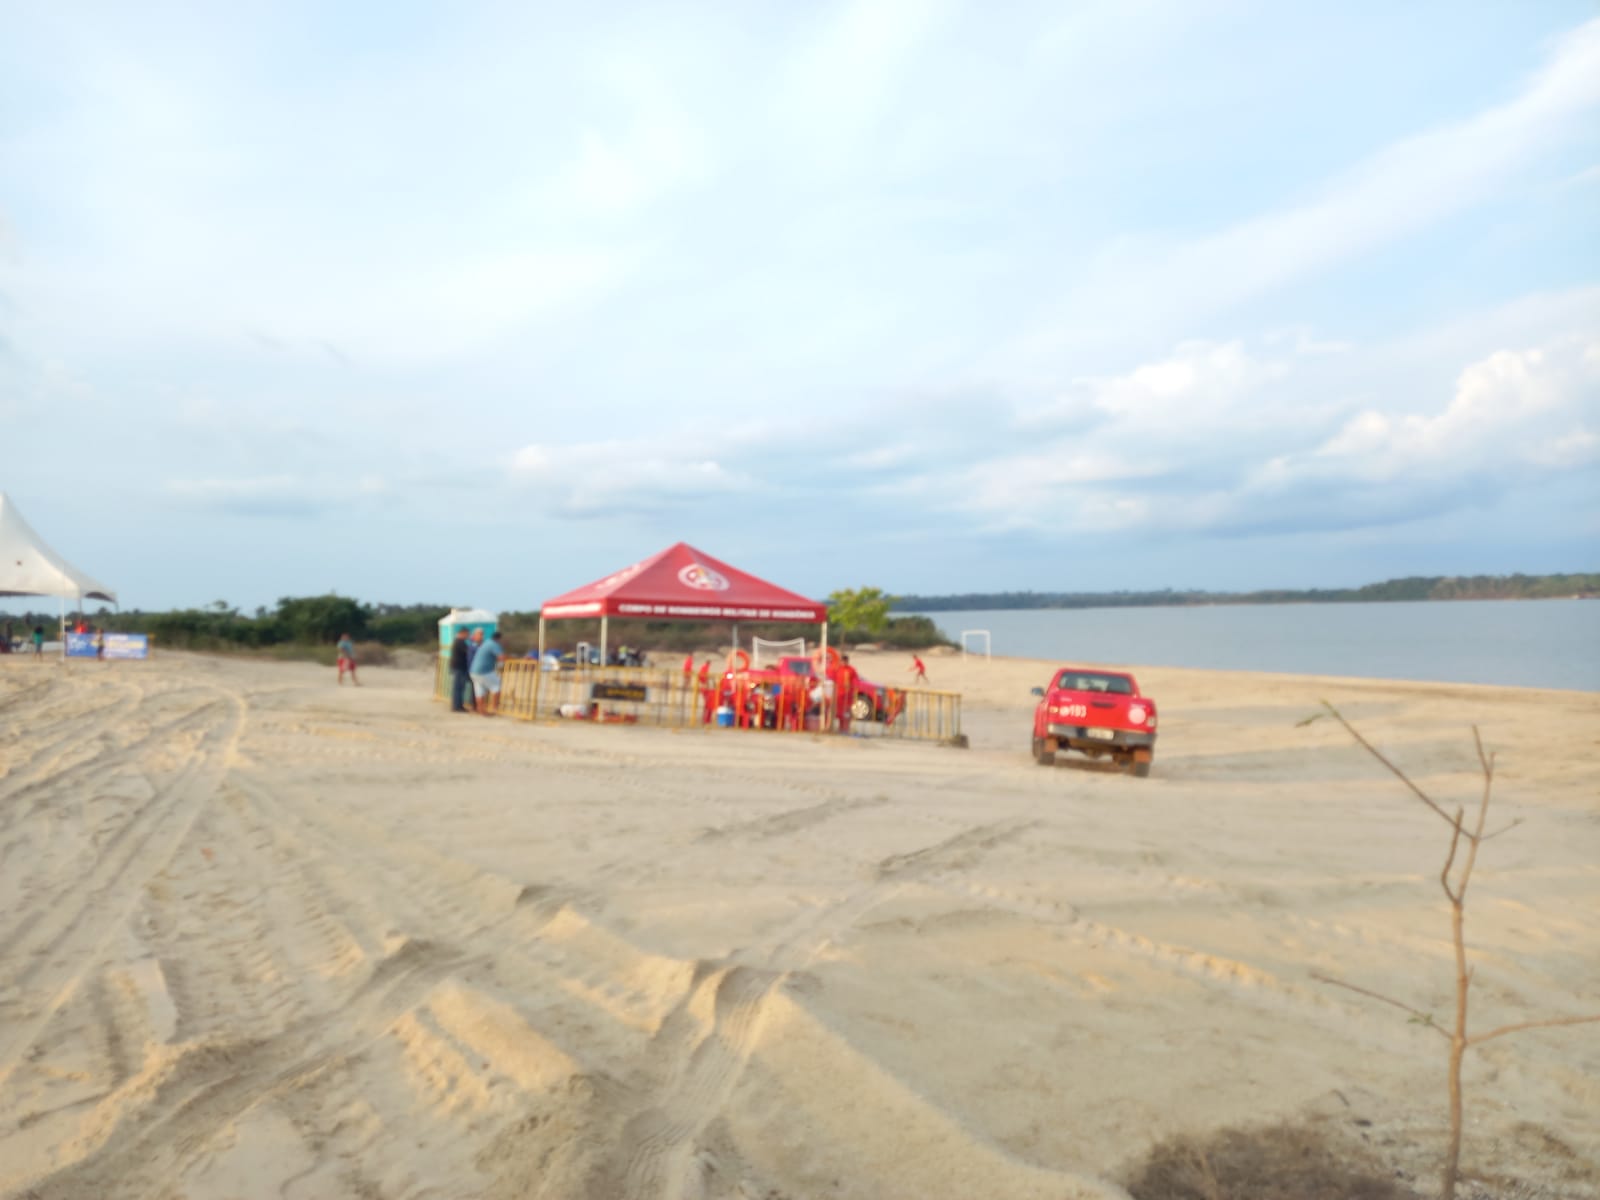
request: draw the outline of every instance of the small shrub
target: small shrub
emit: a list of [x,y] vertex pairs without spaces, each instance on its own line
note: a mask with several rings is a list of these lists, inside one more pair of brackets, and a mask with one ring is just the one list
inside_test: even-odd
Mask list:
[[377,642],[366,642],[355,645],[355,660],[359,667],[385,667],[393,665],[394,657],[389,647]]
[[1284,1123],[1253,1129],[1226,1129],[1203,1138],[1179,1137],[1160,1142],[1136,1168],[1126,1187],[1135,1200],[1419,1200],[1416,1193],[1402,1186],[1367,1147],[1314,1126]]

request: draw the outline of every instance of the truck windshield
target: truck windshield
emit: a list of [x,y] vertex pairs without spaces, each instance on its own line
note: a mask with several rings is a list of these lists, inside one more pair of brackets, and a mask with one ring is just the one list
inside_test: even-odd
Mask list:
[[1133,690],[1129,679],[1125,676],[1097,673],[1067,671],[1061,673],[1054,685],[1058,689],[1126,695],[1131,695]]

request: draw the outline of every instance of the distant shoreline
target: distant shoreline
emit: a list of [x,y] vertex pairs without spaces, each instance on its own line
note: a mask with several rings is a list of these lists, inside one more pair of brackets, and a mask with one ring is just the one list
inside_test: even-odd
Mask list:
[[1196,589],[1123,590],[1108,592],[1023,591],[896,596],[893,612],[915,614],[954,611],[1026,611],[1030,610],[1143,607],[1206,607],[1228,605],[1399,603],[1457,600],[1600,599],[1600,573],[1575,572],[1543,575],[1475,576],[1426,576],[1398,578],[1354,588],[1260,589],[1244,592],[1211,591]]
[[931,613],[1058,611],[1128,608],[1187,608],[1347,604],[1351,605],[1486,602],[1600,600],[1600,593],[1542,596],[1466,596],[1443,598],[1397,599],[1327,599],[1317,598],[1269,600],[1247,598],[1181,601],[1153,601],[1103,600],[1099,602],[1037,604],[1029,605],[979,605],[945,606],[928,603],[914,609],[897,606],[891,611],[894,616],[926,615]]

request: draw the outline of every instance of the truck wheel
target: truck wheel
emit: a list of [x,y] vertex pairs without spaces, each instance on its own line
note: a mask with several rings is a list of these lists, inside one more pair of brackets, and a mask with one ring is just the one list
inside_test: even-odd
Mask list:
[[1056,752],[1044,749],[1045,744],[1044,739],[1034,737],[1032,743],[1032,752],[1036,762],[1042,766],[1054,766]]
[[1127,764],[1127,768],[1135,777],[1146,778],[1150,775],[1153,752],[1147,748],[1135,750]]
[[872,702],[865,696],[857,695],[851,706],[851,716],[858,721],[866,721],[876,719]]

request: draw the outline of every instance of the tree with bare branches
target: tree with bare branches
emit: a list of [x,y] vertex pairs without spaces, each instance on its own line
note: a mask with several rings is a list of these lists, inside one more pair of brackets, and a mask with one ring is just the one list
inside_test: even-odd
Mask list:
[[[1401,1009],[1449,1041],[1448,1090],[1451,1128],[1441,1181],[1441,1200],[1453,1200],[1458,1177],[1463,1125],[1461,1067],[1466,1050],[1518,1031],[1600,1022],[1600,1014],[1539,1019],[1503,1025],[1478,1034],[1468,1030],[1468,997],[1474,969],[1468,964],[1464,932],[1466,896],[1481,845],[1521,823],[1519,819],[1491,832],[1485,832],[1494,777],[1495,755],[1485,750],[1477,725],[1471,727],[1484,783],[1472,826],[1466,825],[1464,808],[1457,807],[1453,814],[1426,793],[1401,768],[1369,742],[1333,705],[1323,700],[1323,707],[1363,749],[1392,773],[1422,803],[1451,828],[1447,855],[1438,879],[1450,905],[1456,976],[1454,1025],[1447,1029],[1436,1023],[1432,1015],[1392,997],[1321,973],[1312,973],[1317,980],[1349,990]],[[1300,724],[1308,724],[1325,714],[1318,713]]]

